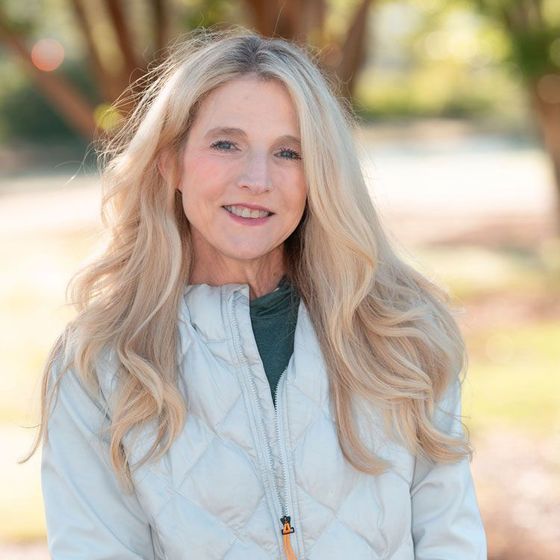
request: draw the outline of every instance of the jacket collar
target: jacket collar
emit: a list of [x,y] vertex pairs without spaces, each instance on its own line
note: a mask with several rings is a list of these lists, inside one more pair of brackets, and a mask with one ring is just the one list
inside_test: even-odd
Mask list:
[[[182,355],[178,356],[180,362],[186,355],[190,346],[197,340],[205,344],[216,354],[223,352],[222,358],[227,361],[231,359],[230,342],[232,335],[232,326],[229,321],[234,317],[243,348],[244,359],[249,366],[260,360],[253,336],[250,315],[249,284],[227,284],[220,286],[211,286],[206,284],[186,285],[181,302],[179,316],[180,326],[179,330],[180,344],[178,350]],[[312,321],[304,302],[300,299],[297,322],[294,337],[294,352],[286,376],[288,384],[295,382],[301,392],[318,405],[326,399],[328,388],[325,363]],[[269,394],[269,388],[267,383],[263,393]],[[273,416],[272,403],[269,412]],[[310,415],[314,409],[310,406]],[[262,377],[261,382],[266,382]]]
[[206,284],[190,284],[185,287],[182,307],[180,311],[180,319],[191,325],[198,333],[208,340],[222,340],[230,337],[227,329],[228,321],[228,309],[235,297],[237,307],[249,316],[250,295],[249,284],[226,284],[219,286],[213,286]]

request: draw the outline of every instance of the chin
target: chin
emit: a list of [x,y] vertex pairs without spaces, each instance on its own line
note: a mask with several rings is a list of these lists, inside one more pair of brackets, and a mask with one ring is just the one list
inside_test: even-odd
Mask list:
[[244,260],[248,261],[258,259],[267,255],[272,251],[272,249],[264,248],[259,248],[241,247],[234,247],[229,251],[223,251],[222,254],[227,257],[231,259]]

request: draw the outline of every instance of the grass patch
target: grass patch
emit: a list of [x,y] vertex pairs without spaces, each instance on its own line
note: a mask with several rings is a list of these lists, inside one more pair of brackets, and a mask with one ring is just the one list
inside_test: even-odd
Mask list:
[[438,283],[446,286],[454,298],[466,301],[483,295],[496,293],[504,289],[521,294],[535,292],[549,293],[551,297],[560,297],[560,248],[556,242],[551,242],[534,251],[510,247],[496,249],[474,246],[433,247],[414,249],[415,257],[413,265]]
[[558,371],[560,360],[560,321],[520,326],[483,330],[469,334],[467,340],[470,362],[466,392],[463,405],[467,425],[475,431],[480,431],[499,424],[537,435],[549,435],[560,430],[560,378]]

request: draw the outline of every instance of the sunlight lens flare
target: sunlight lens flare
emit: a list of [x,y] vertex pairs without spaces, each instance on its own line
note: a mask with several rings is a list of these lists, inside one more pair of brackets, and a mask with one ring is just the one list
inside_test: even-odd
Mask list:
[[94,118],[98,127],[106,131],[110,131],[120,124],[123,118],[122,114],[114,107],[108,104],[104,103],[97,106],[94,112]]
[[56,70],[63,62],[65,54],[64,48],[61,43],[53,39],[41,39],[35,43],[31,51],[31,60],[35,67],[42,71],[49,72]]

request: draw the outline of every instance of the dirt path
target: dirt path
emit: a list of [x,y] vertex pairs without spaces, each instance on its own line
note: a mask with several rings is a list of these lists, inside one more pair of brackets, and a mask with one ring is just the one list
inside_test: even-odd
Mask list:
[[475,444],[475,457],[472,464],[473,476],[476,480],[479,503],[482,510],[490,548],[490,560],[554,560],[560,558],[560,486],[558,482],[560,475],[560,433],[547,439],[536,440],[528,436],[506,430],[498,430],[484,434]]

